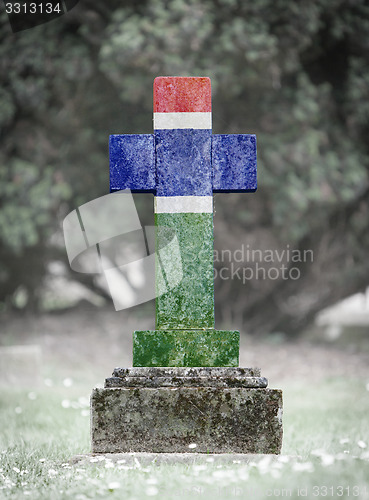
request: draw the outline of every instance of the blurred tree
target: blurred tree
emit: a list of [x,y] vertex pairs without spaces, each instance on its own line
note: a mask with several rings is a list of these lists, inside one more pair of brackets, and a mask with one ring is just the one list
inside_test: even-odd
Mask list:
[[[10,297],[21,284],[27,288],[34,304],[49,260],[63,257],[51,238],[64,214],[77,205],[107,193],[107,142],[109,133],[151,132],[152,82],[156,75],[207,75],[212,78],[214,133],[256,133],[258,137],[259,187],[257,195],[216,196],[216,249],[248,249],[313,251],[314,263],[283,261],[286,266],[298,268],[301,279],[255,279],[242,280],[242,269],[250,267],[255,272],[256,262],[235,261],[241,272],[232,279],[215,281],[218,320],[242,326],[251,333],[259,331],[283,331],[291,334],[306,326],[318,310],[366,286],[369,281],[368,247],[369,134],[369,8],[364,0],[310,0],[299,4],[288,0],[248,2],[240,0],[192,0],[108,1],[101,4],[86,0],[61,19],[12,36],[3,15],[1,25],[1,65],[0,122],[3,145],[1,149],[0,276],[0,300]],[[226,267],[231,277],[231,262],[219,259],[216,268]],[[265,267],[280,267],[281,262],[258,262]]]

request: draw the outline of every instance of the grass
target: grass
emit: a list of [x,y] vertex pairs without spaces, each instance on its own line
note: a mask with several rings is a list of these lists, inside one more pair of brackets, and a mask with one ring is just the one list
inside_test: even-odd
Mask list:
[[89,386],[46,387],[37,391],[4,390],[0,391],[0,498],[22,499],[26,497],[33,499],[137,499],[154,497],[162,499],[187,498],[213,499],[286,497],[291,498],[369,498],[368,472],[369,468],[369,394],[364,380],[342,378],[330,378],[315,384],[297,381],[284,385],[284,443],[281,457],[277,459],[266,457],[257,458],[248,464],[237,463],[221,464],[209,457],[194,465],[146,465],[137,460],[131,465],[123,462],[114,463],[108,459],[71,465],[70,459],[75,455],[90,453],[88,408]]

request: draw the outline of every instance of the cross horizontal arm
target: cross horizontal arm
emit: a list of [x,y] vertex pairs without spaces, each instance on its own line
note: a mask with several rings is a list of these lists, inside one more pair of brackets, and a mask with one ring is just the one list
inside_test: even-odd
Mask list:
[[136,134],[134,135],[111,135],[109,141],[110,169],[110,192],[126,189],[130,189],[133,192],[151,192],[155,193],[156,188],[155,171],[155,155],[154,136],[151,134]]
[[213,192],[253,192],[257,189],[256,146],[256,136],[249,134],[214,134],[212,137],[212,156],[213,178]]

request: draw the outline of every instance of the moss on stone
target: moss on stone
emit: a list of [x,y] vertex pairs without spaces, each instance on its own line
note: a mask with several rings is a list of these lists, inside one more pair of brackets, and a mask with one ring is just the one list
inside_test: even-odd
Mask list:
[[92,438],[93,452],[103,453],[126,452],[189,452],[188,444],[197,443],[196,451],[200,453],[280,453],[282,441],[282,392],[278,390],[238,388],[195,388],[183,387],[174,389],[166,388],[115,389],[107,388],[94,390],[91,400],[92,416]]
[[171,330],[137,331],[133,333],[133,367],[140,367],[212,367],[233,367],[238,366],[239,358],[239,331],[226,331],[210,329],[211,330]]
[[[205,213],[159,213],[154,216],[157,228],[156,237],[156,254],[157,262],[156,285],[157,289],[156,308],[156,329],[214,328],[214,283],[213,260],[213,214]],[[175,274],[176,268],[183,273],[182,280],[178,286],[166,293],[162,294],[163,284],[162,270],[167,270]],[[170,242],[168,238],[173,239],[173,233],[167,229],[173,229],[177,238],[181,254],[181,262],[176,261],[171,254],[165,254],[165,248]]]

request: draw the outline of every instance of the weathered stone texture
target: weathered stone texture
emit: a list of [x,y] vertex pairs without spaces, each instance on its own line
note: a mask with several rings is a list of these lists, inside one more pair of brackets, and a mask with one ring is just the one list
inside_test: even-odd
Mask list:
[[110,377],[105,380],[105,387],[109,388],[116,387],[145,387],[149,388],[154,387],[180,387],[184,386],[197,387],[237,387],[260,388],[266,388],[268,383],[266,377],[230,377],[224,378],[214,377],[210,378],[204,377],[153,377],[149,378],[141,377]]
[[[213,259],[213,214],[205,213],[160,213],[155,215],[155,223],[157,227],[156,238],[157,248],[162,248],[169,244],[173,236],[167,228],[174,229],[181,252],[181,269],[183,273],[182,281],[176,288],[167,293],[161,294],[161,274],[156,277],[157,294],[156,303],[156,328],[169,330],[205,328],[214,328],[214,282]],[[172,274],[179,263],[173,259],[173,255],[169,254],[166,256],[161,252],[155,256],[163,261],[158,268],[161,273],[163,269],[168,269]]]
[[141,388],[107,388],[94,390],[91,399],[92,418],[91,422],[92,440],[92,451],[96,453],[136,452],[165,452],[174,453],[189,452],[189,444],[196,443],[196,452],[205,453],[280,453],[282,441],[282,394],[281,390],[238,388],[197,387],[179,387]]
[[113,370],[112,377],[124,377],[128,376],[137,377],[161,377],[165,376],[178,377],[255,377],[261,377],[261,372],[260,368],[251,367],[132,367],[124,368],[118,367]]
[[268,382],[266,378],[260,376],[260,369],[256,368],[222,367],[176,367],[172,368],[164,367],[158,367],[146,368],[135,367],[131,368],[118,368],[114,369],[112,376],[105,380],[105,388],[122,387],[130,388],[139,387],[153,388],[160,387],[235,387],[260,388],[267,388]]

